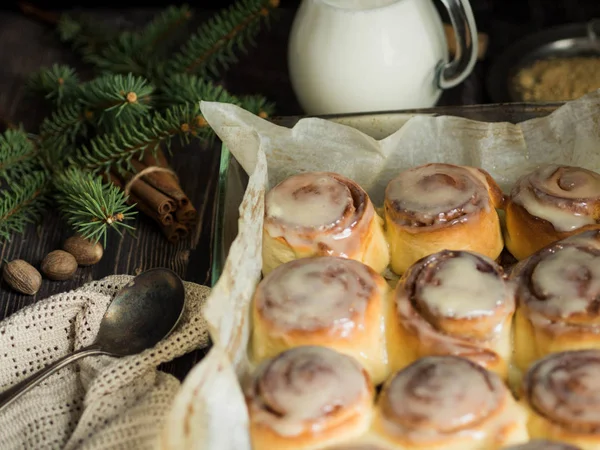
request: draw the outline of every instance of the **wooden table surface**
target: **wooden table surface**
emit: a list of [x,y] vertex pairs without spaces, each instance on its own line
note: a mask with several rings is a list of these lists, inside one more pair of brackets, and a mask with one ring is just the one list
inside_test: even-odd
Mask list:
[[[22,308],[50,295],[70,290],[90,281],[114,274],[136,274],[154,267],[167,267],[177,272],[184,280],[209,285],[214,228],[215,198],[220,148],[217,143],[209,147],[193,145],[175,152],[172,164],[180,178],[182,186],[198,210],[200,220],[195,231],[189,239],[176,245],[167,242],[152,221],[141,215],[136,222],[137,236],[111,234],[103,259],[96,265],[79,269],[73,279],[61,282],[45,280],[36,296],[25,296],[14,292],[4,284],[0,285],[0,319],[7,317]],[[77,57],[67,47],[60,43],[53,28],[19,14],[0,12],[0,115],[15,122],[21,122],[33,132],[43,115],[41,105],[25,94],[24,83],[32,71],[57,62],[71,64],[78,69],[82,67]],[[294,11],[284,10],[268,32],[264,32],[257,41],[258,45],[224,76],[223,83],[232,92],[238,94],[261,93],[276,102],[278,115],[302,114],[288,82],[286,63],[287,38]],[[4,260],[23,259],[39,267],[42,258],[52,250],[58,249],[71,232],[55,213],[46,214],[41,225],[29,227],[24,235],[15,237],[1,245],[0,259]],[[445,94],[443,104],[477,103],[482,86],[476,73],[459,89]],[[140,24],[147,20],[155,10],[137,10],[93,12],[99,19],[122,25]],[[199,350],[166,365],[162,368],[182,378],[206,352]],[[199,21],[209,13],[199,14]]]

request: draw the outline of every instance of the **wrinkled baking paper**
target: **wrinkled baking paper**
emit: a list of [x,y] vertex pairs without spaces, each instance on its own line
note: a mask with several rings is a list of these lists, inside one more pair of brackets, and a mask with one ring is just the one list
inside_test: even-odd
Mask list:
[[[595,92],[563,106],[545,118],[533,119],[516,125],[508,123],[485,123],[456,117],[421,115],[408,116],[399,130],[381,140],[377,140],[351,127],[323,119],[313,118],[302,119],[291,129],[275,125],[231,104],[202,102],[201,109],[204,117],[251,177],[240,210],[239,233],[232,246],[222,276],[208,299],[205,315],[210,325],[211,336],[220,355],[204,359],[185,381],[172,415],[196,429],[193,433],[196,439],[178,448],[250,450],[249,438],[239,439],[234,435],[240,427],[246,429],[248,418],[240,388],[234,378],[243,379],[251,370],[246,353],[250,329],[250,302],[256,285],[260,279],[262,234],[265,191],[292,174],[303,171],[333,171],[353,179],[367,191],[376,205],[382,205],[385,186],[401,170],[431,162],[443,162],[481,167],[487,170],[507,193],[517,178],[545,162],[579,166],[600,172],[600,92]],[[181,405],[186,405],[192,412],[180,411]],[[219,447],[210,446],[219,439]],[[225,355],[231,364],[224,363]]]

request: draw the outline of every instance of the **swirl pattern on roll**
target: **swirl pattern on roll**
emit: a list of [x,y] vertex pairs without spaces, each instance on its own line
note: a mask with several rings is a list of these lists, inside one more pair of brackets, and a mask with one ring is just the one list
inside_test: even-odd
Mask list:
[[358,261],[334,257],[316,257],[296,260],[280,266],[268,275],[259,285],[255,294],[255,306],[262,318],[270,322],[271,326],[284,332],[294,330],[301,332],[311,332],[327,328],[329,334],[336,334],[343,337],[364,321],[364,316],[370,300],[379,287],[375,280],[380,277],[371,269]]
[[469,216],[481,210],[489,210],[501,204],[503,196],[500,190],[494,183],[490,183],[491,179],[484,171],[478,169],[439,163],[433,163],[407,170],[391,181],[386,188],[386,213],[396,224],[418,228],[446,226],[468,220]]
[[526,442],[528,438],[526,426],[527,417],[523,408],[517,404],[500,377],[468,359],[455,356],[431,356],[421,358],[396,374],[386,382],[377,402],[373,430],[375,435],[390,443],[394,448],[413,449],[444,449],[479,450]]
[[375,214],[373,206],[364,190],[352,181],[335,173],[323,172],[310,172],[291,176],[266,193],[264,229],[274,238],[283,238],[293,247],[307,246],[312,248],[314,254],[350,257],[360,246],[361,231],[365,232]]
[[503,405],[507,390],[499,377],[466,359],[452,356],[433,356],[420,359],[398,373],[387,382],[379,400],[384,419],[390,433],[408,436],[416,441],[427,440],[436,436],[464,433],[481,426],[485,421],[495,416]]
[[600,290],[600,231],[591,230],[581,233],[556,243],[538,252],[516,266],[511,275],[517,282],[517,296],[521,304],[527,308],[527,313],[534,326],[541,326],[559,332],[567,327],[600,327],[600,309],[598,305]]
[[527,402],[537,415],[542,417],[554,424],[571,433],[592,434],[596,435],[600,427],[600,350],[580,350],[552,354],[536,362],[527,372],[524,382],[524,390]]
[[373,389],[367,374],[354,359],[327,348],[315,346],[304,346],[286,351],[264,364],[257,373],[247,395],[252,423],[267,427],[280,436],[292,437],[307,433],[321,432],[326,428],[334,428],[354,419],[356,415],[364,414],[361,408],[372,401]]
[[568,232],[589,225],[597,223],[600,218],[600,174],[578,167],[554,165],[546,165],[525,176],[521,177],[511,192],[511,199],[526,209],[531,215],[545,220],[551,223],[557,231]]
[[411,341],[408,345],[422,350],[415,357],[431,355],[451,354],[466,357],[492,370],[503,372],[507,367],[506,359],[511,354],[510,327],[515,308],[514,285],[507,281],[502,268],[490,258],[471,252],[445,250],[419,260],[407,271],[396,288],[395,296],[399,325],[406,335],[401,341]]

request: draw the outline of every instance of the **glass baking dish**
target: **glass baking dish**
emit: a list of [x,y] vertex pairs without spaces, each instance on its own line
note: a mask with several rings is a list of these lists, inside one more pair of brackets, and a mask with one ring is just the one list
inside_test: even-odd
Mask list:
[[[463,106],[452,106],[427,109],[378,113],[337,115],[321,117],[354,127],[377,139],[381,139],[396,131],[411,114],[453,115],[479,121],[519,123],[525,120],[547,116],[563,103],[512,103],[502,104]],[[248,176],[224,144],[221,153],[215,215],[211,281],[213,286],[220,277],[231,245],[237,234],[239,209],[248,181]],[[274,123],[292,128],[302,117],[297,115],[272,119]]]

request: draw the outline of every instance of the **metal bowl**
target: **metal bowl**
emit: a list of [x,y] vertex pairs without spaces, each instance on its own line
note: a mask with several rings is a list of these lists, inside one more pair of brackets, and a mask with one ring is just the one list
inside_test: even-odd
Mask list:
[[567,25],[553,28],[533,34],[512,45],[498,58],[492,64],[486,80],[488,92],[494,103],[513,102],[522,102],[523,98],[515,87],[514,78],[521,69],[532,65],[535,61],[556,57],[595,56],[600,56],[600,20],[596,19],[588,23]]

